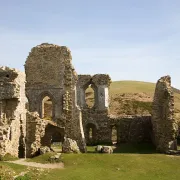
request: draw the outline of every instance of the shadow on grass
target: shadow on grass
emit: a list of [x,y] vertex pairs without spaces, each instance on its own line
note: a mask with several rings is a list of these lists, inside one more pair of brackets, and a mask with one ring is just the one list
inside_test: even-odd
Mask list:
[[130,153],[145,154],[152,154],[157,153],[156,149],[154,145],[150,143],[137,144],[121,143],[123,144],[116,145],[114,151],[114,153]]
[[[125,143],[120,143],[122,144],[115,145],[111,145],[113,148],[113,153],[128,153],[145,154],[152,154],[157,153],[156,149],[154,145],[150,143],[135,144]],[[97,146],[88,146],[87,149],[87,153],[96,153],[95,151],[95,147]]]

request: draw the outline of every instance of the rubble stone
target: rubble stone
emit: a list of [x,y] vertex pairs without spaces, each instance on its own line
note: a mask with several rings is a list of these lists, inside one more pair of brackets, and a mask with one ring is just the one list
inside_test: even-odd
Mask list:
[[113,150],[111,146],[103,146],[102,151],[102,153],[106,153],[111,154],[113,153]]
[[49,147],[45,146],[44,147],[40,147],[40,154],[42,155],[47,153],[51,151]]
[[62,146],[62,152],[65,153],[80,153],[80,151],[76,141],[69,138],[65,138],[65,139]]

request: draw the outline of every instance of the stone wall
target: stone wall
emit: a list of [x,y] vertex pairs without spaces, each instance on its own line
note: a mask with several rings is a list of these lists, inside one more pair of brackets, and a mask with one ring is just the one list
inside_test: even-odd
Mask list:
[[43,118],[43,110],[42,101],[45,96],[47,96],[51,99],[52,103],[52,118],[53,122],[56,122],[59,127],[65,127],[65,136],[74,140],[76,140],[82,152],[86,152],[84,134],[82,126],[82,119],[81,112],[77,105],[76,94],[76,89],[77,75],[71,63],[72,59],[70,50],[66,46],[61,46],[45,43],[37,46],[32,49],[26,61],[25,67],[26,77],[26,94],[28,98],[29,102],[29,112],[38,112],[41,118]]
[[17,157],[25,157],[25,149],[26,119],[26,113],[25,104],[27,101],[25,95],[25,74],[17,70],[6,67],[1,67],[0,70],[0,153],[1,155],[5,155],[7,153]]
[[175,150],[177,149],[177,145],[176,141],[178,128],[177,123],[174,118],[174,98],[172,89],[171,84],[171,80],[170,76],[165,76],[160,78],[157,82],[154,97],[152,111],[152,121],[154,138],[154,142],[158,151],[162,152],[166,152],[171,149],[171,150]]
[[110,128],[115,127],[117,131],[117,143],[137,143],[152,142],[152,131],[151,116],[123,116],[119,117],[113,116],[112,115],[108,118],[110,118]]
[[[27,112],[27,122],[26,145],[26,157],[32,157],[38,155],[39,155],[39,150],[41,146],[46,146],[51,147],[51,143],[53,136],[54,133],[58,132],[61,136],[62,137],[64,137],[64,128],[61,128],[57,126],[57,124],[52,121],[46,120],[44,120],[40,118],[38,113],[36,112]],[[64,140],[62,138],[58,140],[61,142]]]
[[[109,88],[111,81],[109,76],[105,74],[98,74],[93,76],[87,75],[79,75],[78,78],[77,88],[78,104],[82,109],[82,113],[83,125],[85,133],[86,141],[88,145],[97,144],[112,143],[112,128],[115,127],[117,131],[117,143],[130,142],[130,143],[134,142],[138,143],[143,142],[151,142],[152,131],[151,120],[151,116],[126,116],[116,117],[109,114]],[[94,89],[94,93],[95,101],[94,106],[91,108],[88,107],[85,100],[85,91],[89,85]],[[92,130],[92,137],[90,137],[90,130]]]
[[[93,76],[87,75],[80,75],[78,76],[77,89],[77,102],[80,107],[82,111],[83,129],[84,127],[85,136],[87,144],[109,143],[111,142],[110,138],[111,134],[110,123],[108,116],[109,108],[109,88],[111,81],[109,75],[105,74],[97,74]],[[95,97],[94,106],[90,109],[86,103],[85,96],[85,91],[89,86],[90,84],[94,91],[94,99]],[[91,128],[92,130],[92,138],[89,137],[89,132]]]

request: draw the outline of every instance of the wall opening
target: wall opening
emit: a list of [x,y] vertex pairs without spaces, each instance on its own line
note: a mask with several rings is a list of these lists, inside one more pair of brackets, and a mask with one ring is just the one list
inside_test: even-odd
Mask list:
[[51,147],[54,151],[58,152],[62,152],[62,148],[63,138],[60,132],[55,132],[52,134],[51,141]]
[[116,126],[113,126],[112,129],[112,134],[111,138],[112,144],[117,144],[117,130]]
[[92,139],[92,128],[90,128],[89,131],[89,139]]
[[97,129],[95,125],[93,124],[88,124],[86,127],[86,137],[87,145],[95,145],[96,143],[96,142],[97,136],[96,138],[97,133]]
[[47,146],[53,150],[53,151],[57,152],[61,152],[62,150],[62,145],[64,138],[64,134],[63,130],[58,127],[55,127],[51,125],[48,125],[45,130],[45,134],[44,137],[41,138],[41,145],[43,146]]
[[26,152],[25,145],[26,147],[25,142],[25,138],[23,136],[23,129],[22,120],[20,120],[20,134],[19,141],[18,156],[20,158],[25,158],[25,150]]
[[25,158],[25,146],[22,135],[21,135],[19,139],[19,144],[18,153],[18,157],[21,158]]
[[85,91],[85,100],[88,107],[88,108],[92,108],[94,106],[95,102],[95,95],[94,88],[93,90],[91,83]]
[[49,96],[45,96],[42,101],[42,118],[48,120],[52,120],[52,115],[53,117],[52,113],[53,115],[53,104],[51,98]]

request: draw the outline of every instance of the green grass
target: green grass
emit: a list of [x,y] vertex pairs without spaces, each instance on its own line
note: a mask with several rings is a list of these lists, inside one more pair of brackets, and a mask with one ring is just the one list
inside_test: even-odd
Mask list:
[[[115,81],[111,83],[110,88],[110,99],[111,97],[110,106],[110,113],[114,115],[120,115],[124,114],[133,115],[137,114],[142,115],[146,115],[151,113],[151,106],[154,94],[156,84],[154,83],[149,82],[133,81]],[[86,92],[86,101],[89,107],[92,107],[94,103],[93,94],[93,92],[89,87]],[[175,113],[180,113],[180,94],[176,93],[178,92],[177,90],[174,94],[175,108]],[[150,97],[151,100],[142,100],[146,95]],[[123,97],[122,95],[126,95],[127,94],[131,95],[130,96],[130,97],[127,101],[126,96]]]
[[49,152],[42,155],[38,156],[37,156],[33,158],[29,159],[27,159],[27,161],[40,163],[45,164],[50,163],[49,158],[54,155],[58,153],[55,152]]
[[[111,179],[116,180],[122,179],[123,180],[168,180],[176,180],[180,179],[180,169],[178,168],[180,165],[180,157],[176,156],[169,156],[162,154],[157,154],[154,148],[151,144],[121,144],[115,149],[113,154],[102,154],[94,153],[95,146],[88,147],[88,153],[84,154],[63,154],[62,160],[63,160],[65,167],[64,169],[60,169],[46,170],[38,175],[38,179],[43,180],[59,180],[57,179],[64,180],[107,180]],[[26,171],[26,169],[24,166],[16,165],[9,163],[0,162],[0,165],[5,165],[13,169],[17,172]],[[31,161],[40,162],[46,162],[47,155],[45,156],[43,155],[38,157],[31,159]],[[28,173],[28,175],[34,179],[34,173]],[[39,171],[36,170],[37,175]]]
[[18,158],[11,155],[11,154],[8,153],[4,155],[5,156],[0,155],[0,161],[11,161],[19,159]]
[[91,180],[95,179],[102,180],[108,180],[110,179],[117,180],[121,179],[126,180],[132,179],[130,180],[170,180],[168,179],[175,180],[180,179],[180,172],[179,168],[180,162],[180,157],[171,157],[159,154],[110,154],[112,155],[104,154],[83,154],[79,155],[71,154],[65,154],[64,157],[65,169],[61,170],[53,170],[49,172],[46,176],[42,176],[40,179],[48,180],[49,179],[74,180]]
[[140,93],[144,92],[150,94],[154,93],[155,87],[155,83],[146,82],[136,81],[115,81],[111,83],[110,90],[110,94],[128,93]]

